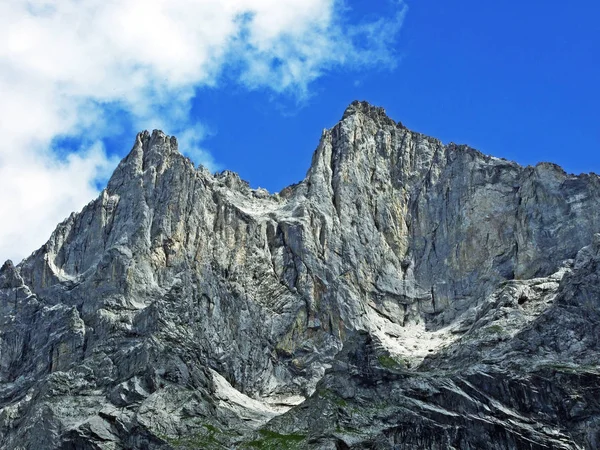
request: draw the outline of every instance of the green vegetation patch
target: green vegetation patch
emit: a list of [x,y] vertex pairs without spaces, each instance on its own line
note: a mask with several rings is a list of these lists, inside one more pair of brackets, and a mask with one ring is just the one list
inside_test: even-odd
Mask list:
[[327,389],[319,389],[318,391],[318,395],[322,398],[329,400],[335,404],[341,407],[343,407],[347,406],[347,401],[337,394]]
[[404,366],[400,362],[388,355],[379,355],[378,357],[378,361],[381,366],[385,368],[392,369],[399,369],[403,367]]
[[262,437],[259,439],[249,442],[244,446],[247,448],[252,448],[264,450],[272,450],[287,449],[292,450],[301,448],[301,444],[306,438],[306,436],[301,434],[286,434],[288,435],[281,434],[268,430],[260,430],[259,432]]
[[179,449],[197,449],[218,450],[230,448],[226,443],[233,437],[238,435],[235,433],[225,432],[213,425],[209,424],[201,424],[206,429],[206,433],[198,433],[187,436],[182,436],[177,438],[158,435],[172,446]]
[[485,332],[491,334],[499,334],[503,332],[503,327],[499,325],[492,325],[484,329]]
[[202,449],[215,450],[228,448],[212,435],[205,435],[199,434],[196,435],[178,438],[163,437],[169,444],[176,448],[185,449]]

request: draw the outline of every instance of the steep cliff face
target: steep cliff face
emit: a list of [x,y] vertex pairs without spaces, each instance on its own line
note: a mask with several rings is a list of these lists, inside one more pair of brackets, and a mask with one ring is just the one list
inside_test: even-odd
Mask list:
[[276,194],[252,189],[234,173],[211,174],[178,153],[176,140],[158,131],[138,134],[132,151],[120,164],[100,197],[59,225],[46,244],[16,267],[8,261],[0,270],[0,447],[5,448],[226,448],[240,446],[346,448],[597,448],[598,374],[596,268],[600,227],[600,181],[596,175],[572,176],[550,163],[526,167],[412,132],[367,103],[354,102],[334,128],[324,131],[305,180]]

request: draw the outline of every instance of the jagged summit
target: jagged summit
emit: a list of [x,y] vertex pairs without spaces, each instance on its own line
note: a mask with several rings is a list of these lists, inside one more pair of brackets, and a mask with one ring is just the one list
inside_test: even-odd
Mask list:
[[151,134],[146,130],[143,131],[137,134],[134,149],[139,148],[144,154],[149,153],[158,153],[166,156],[175,153],[179,153],[177,138],[173,136],[166,135],[163,131],[154,129]]
[[398,126],[402,128],[404,127],[401,122],[396,122],[387,115],[384,108],[372,105],[368,102],[355,100],[347,107],[343,114],[342,119],[343,120],[351,116],[359,113],[363,114],[377,122],[385,125]]
[[597,324],[600,320],[599,283],[600,184],[597,177],[568,175],[547,163],[528,168],[407,130],[366,102],[353,102],[338,125],[324,132],[305,180],[275,195],[252,189],[231,172],[212,175],[179,153],[176,140],[159,131],[141,133],[99,197],[59,225],[45,245],[17,266],[7,263],[0,270],[0,448],[72,449],[281,448],[291,443],[298,448],[403,448],[410,449],[485,448],[598,448],[600,415],[595,387],[599,385]]
[[165,134],[162,130],[154,129],[151,134],[147,129],[138,133],[136,137],[136,141],[139,141],[143,148],[147,149],[153,147],[153,143],[157,142],[160,140],[168,140],[173,147],[177,147],[177,140],[175,136],[169,136]]
[[[179,151],[177,139],[175,136],[169,136],[161,130],[155,129],[153,131],[143,130],[137,134],[132,152],[139,150],[143,153],[150,152],[168,154]],[[396,123],[393,119],[389,118],[386,113],[384,108],[372,105],[368,102],[355,100],[346,108],[343,114],[342,120],[359,113],[363,114],[371,119],[380,123],[403,126],[400,122]]]
[[0,268],[0,273],[10,270],[11,270],[14,268],[14,264],[12,260],[8,259],[9,260],[6,260]]
[[16,288],[22,285],[22,281],[19,276],[13,263],[11,260],[7,260],[0,268],[0,289],[5,288]]
[[134,153],[135,157],[141,157],[143,161],[159,158],[164,158],[174,153],[179,153],[177,138],[173,136],[166,135],[163,131],[154,129],[151,134],[149,131],[145,130],[137,134],[131,153]]

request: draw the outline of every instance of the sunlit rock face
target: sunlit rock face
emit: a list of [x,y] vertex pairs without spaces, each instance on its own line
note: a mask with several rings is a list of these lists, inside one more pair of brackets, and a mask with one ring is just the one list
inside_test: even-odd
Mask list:
[[0,447],[8,449],[119,449],[230,448],[575,449],[600,447],[600,370],[599,361],[600,286],[600,179],[595,175],[572,176],[549,162],[529,168],[410,131],[367,103],[353,102],[335,127],[324,131],[305,179],[273,195],[250,186],[231,171],[213,175],[178,153],[177,140],[158,131],[141,133],[99,197],[58,226],[46,244],[17,266],[7,261],[0,270]]

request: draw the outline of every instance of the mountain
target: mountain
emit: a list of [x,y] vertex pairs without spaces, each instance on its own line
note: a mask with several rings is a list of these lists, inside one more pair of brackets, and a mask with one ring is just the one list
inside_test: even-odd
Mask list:
[[177,140],[158,131],[141,133],[99,197],[58,225],[46,244],[15,267],[9,260],[0,268],[0,447],[4,449],[115,449],[233,448],[398,449],[600,449],[600,229],[600,178],[594,174],[573,176],[550,162],[527,167],[413,132],[366,102],[353,102],[337,125],[323,133],[304,181],[273,194],[251,187],[231,171],[213,175],[178,153]]

